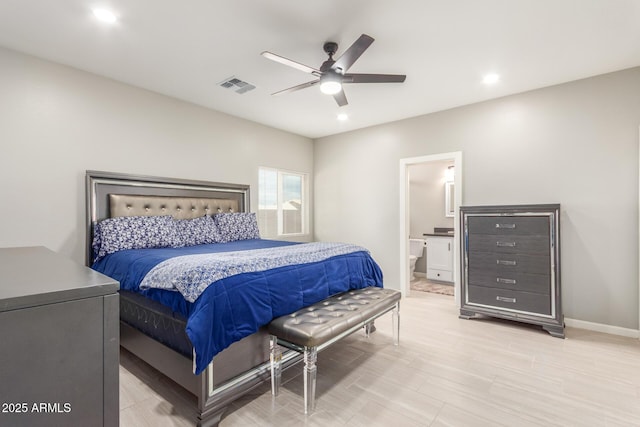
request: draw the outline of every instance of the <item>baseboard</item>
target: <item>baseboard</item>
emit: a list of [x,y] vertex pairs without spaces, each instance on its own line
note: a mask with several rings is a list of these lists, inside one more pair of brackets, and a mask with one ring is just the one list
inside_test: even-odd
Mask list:
[[417,277],[426,278],[426,273],[419,272],[415,271],[414,274]]
[[596,323],[568,318],[564,318],[566,326],[610,334],[615,335],[633,338],[640,338],[640,330],[638,330],[609,325]]

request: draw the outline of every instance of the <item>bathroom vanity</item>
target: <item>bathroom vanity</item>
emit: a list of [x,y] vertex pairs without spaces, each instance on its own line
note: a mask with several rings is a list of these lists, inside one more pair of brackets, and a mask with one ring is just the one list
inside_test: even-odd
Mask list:
[[453,252],[453,241],[454,237],[452,233],[436,233],[432,234],[425,234],[427,263],[426,276],[428,280],[433,280],[447,282],[454,282],[453,267],[454,263]]

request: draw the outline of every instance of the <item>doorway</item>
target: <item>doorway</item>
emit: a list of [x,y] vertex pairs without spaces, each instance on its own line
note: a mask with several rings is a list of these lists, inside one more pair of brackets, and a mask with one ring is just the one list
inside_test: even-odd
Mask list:
[[404,297],[410,296],[409,251],[408,241],[410,227],[409,166],[446,161],[453,161],[455,172],[453,182],[455,190],[452,197],[454,238],[453,243],[454,268],[453,272],[454,284],[454,292],[456,303],[459,307],[460,283],[459,265],[460,242],[459,227],[459,208],[462,203],[462,152],[445,153],[400,159],[400,191],[400,228],[399,232],[400,258],[400,289]]

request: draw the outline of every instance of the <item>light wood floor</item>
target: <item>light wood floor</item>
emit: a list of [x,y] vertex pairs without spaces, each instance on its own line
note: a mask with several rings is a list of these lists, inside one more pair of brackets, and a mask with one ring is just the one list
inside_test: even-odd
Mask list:
[[[273,401],[267,383],[232,405],[221,422],[221,427],[242,426],[439,426],[640,426],[640,344],[638,340],[571,328],[567,328],[565,340],[552,337],[537,327],[497,320],[458,320],[453,297],[412,291],[412,296],[402,300],[400,346],[396,349],[391,343],[391,319],[389,314],[376,321],[377,330],[368,341],[358,332],[319,354],[317,401],[316,412],[306,418],[302,412],[302,377],[298,365],[284,373],[281,395]],[[123,350],[121,354],[120,384],[120,426],[125,427],[152,426],[193,426],[195,414],[186,406],[191,397],[179,387]]]

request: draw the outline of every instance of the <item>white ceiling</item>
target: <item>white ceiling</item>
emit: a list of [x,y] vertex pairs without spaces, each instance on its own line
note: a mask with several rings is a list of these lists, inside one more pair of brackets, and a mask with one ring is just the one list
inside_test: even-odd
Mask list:
[[[204,0],[0,0],[0,45],[277,128],[313,138],[329,135],[640,65],[640,0],[331,0],[311,1],[289,0],[242,0],[226,1]],[[319,93],[318,86],[276,97],[270,93],[314,79],[308,74],[265,59],[260,54],[264,49],[316,68],[327,58],[321,47],[326,40],[339,43],[337,57],[364,32],[377,39],[349,71],[356,73],[395,73],[408,75],[405,84],[355,84],[346,86],[348,122],[336,121],[338,108],[332,97]],[[258,86],[243,96],[217,85],[231,75]],[[90,9],[103,6],[112,9],[120,19],[113,26],[97,21]],[[491,87],[481,84],[483,74],[499,72],[502,81]]]

